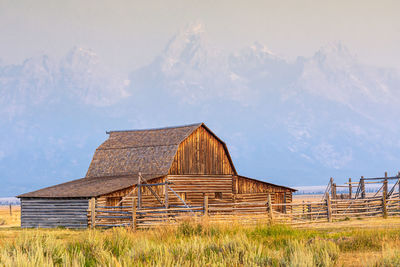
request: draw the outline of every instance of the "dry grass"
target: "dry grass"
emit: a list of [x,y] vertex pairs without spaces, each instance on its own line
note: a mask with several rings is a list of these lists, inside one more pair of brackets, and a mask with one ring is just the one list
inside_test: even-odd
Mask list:
[[128,229],[92,230],[46,229],[19,229],[19,208],[13,207],[13,216],[9,217],[9,207],[0,207],[0,219],[7,223],[0,228],[0,266],[149,266],[301,266],[400,266],[400,218],[391,218],[385,219],[377,218],[305,225],[295,228],[279,225],[268,225],[244,226],[237,224],[212,224],[206,223],[198,224],[187,222],[177,227],[168,227],[145,231],[132,232]]
[[145,231],[132,232],[128,229],[93,230],[41,229],[32,229],[6,228],[0,229],[0,266],[149,266],[293,266],[400,266],[400,218],[357,220],[326,224],[318,224],[307,227],[295,228],[279,225],[268,225],[244,226],[237,224],[196,224],[188,221],[177,227],[168,227]]
[[0,206],[0,227],[15,227],[20,226],[20,206],[12,206],[11,215],[10,214],[10,210],[9,206]]
[[293,203],[302,203],[303,201],[306,202],[315,202],[322,201],[322,194],[304,194],[302,195],[293,195]]

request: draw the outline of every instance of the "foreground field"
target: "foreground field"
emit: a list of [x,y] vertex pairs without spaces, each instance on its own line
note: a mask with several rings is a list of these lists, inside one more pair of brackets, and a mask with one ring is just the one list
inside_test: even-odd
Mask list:
[[322,266],[400,266],[400,218],[352,220],[305,225],[295,228],[279,225],[246,226],[231,224],[195,224],[187,222],[177,227],[163,228],[147,231],[132,232],[128,229],[90,230],[81,231],[62,229],[35,229],[23,230],[18,227],[20,223],[20,207],[13,207],[11,217],[8,206],[0,209],[0,266],[153,266]]
[[[149,266],[316,266],[400,266],[400,219],[375,219],[373,220],[357,220],[295,229],[286,226],[276,225],[243,226],[239,225],[194,224],[187,222],[175,228],[162,228],[149,231],[141,231],[133,232],[127,229],[93,230],[78,231],[63,229],[39,230],[22,230],[18,228],[0,228],[0,266]],[[364,230],[361,226],[368,226]]]
[[20,226],[20,206],[12,206],[11,209],[11,215],[9,206],[0,206],[0,228],[3,227],[13,227]]

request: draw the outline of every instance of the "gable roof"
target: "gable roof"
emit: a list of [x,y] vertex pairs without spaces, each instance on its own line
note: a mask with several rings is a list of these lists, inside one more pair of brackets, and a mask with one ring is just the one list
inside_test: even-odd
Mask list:
[[113,131],[107,132],[109,138],[99,146],[96,150],[87,172],[86,177],[17,196],[21,197],[90,197],[103,195],[132,186],[137,184],[138,174],[141,173],[143,178],[146,180],[167,175],[179,146],[182,142],[198,128],[203,127],[220,142],[221,142],[235,174],[237,174],[225,143],[220,139],[207,127],[202,122],[190,125],[153,129],[118,131]]
[[187,137],[200,127],[203,127],[222,143],[235,173],[236,172],[225,143],[222,141],[202,123],[174,127],[139,130],[115,131],[108,132],[109,138],[97,148],[85,177],[96,177],[137,174],[140,173],[150,175],[167,175],[179,146]]
[[[138,175],[132,175],[128,176],[116,176],[83,178],[52,186],[17,196],[17,197],[22,198],[30,197],[35,198],[39,197],[44,198],[61,198],[80,197],[84,198],[91,197],[95,197],[110,193],[116,191],[124,189],[137,184],[138,180]],[[145,180],[149,180],[157,177],[150,175],[144,175],[141,177]]]

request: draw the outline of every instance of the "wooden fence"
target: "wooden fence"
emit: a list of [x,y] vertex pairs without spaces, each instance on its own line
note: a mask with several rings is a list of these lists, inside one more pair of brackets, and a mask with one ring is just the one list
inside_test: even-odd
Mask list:
[[181,206],[159,207],[143,207],[138,210],[136,199],[132,198],[132,206],[113,206],[111,207],[96,205],[94,198],[90,201],[88,221],[90,227],[108,227],[127,226],[136,229],[141,229],[178,223],[186,219],[198,221],[205,220],[212,222],[221,222],[258,223],[262,221],[289,224],[296,224],[339,221],[349,218],[400,216],[400,202],[399,193],[394,193],[387,200],[385,196],[360,199],[331,199],[328,193],[323,201],[293,203],[273,204],[270,197],[267,202],[251,202],[208,204],[208,197],[204,197],[204,206]]

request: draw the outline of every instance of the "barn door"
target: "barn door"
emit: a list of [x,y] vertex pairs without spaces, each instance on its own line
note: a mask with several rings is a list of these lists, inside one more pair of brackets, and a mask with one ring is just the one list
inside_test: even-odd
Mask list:
[[[285,203],[285,195],[282,191],[282,193],[278,192],[280,193],[275,193],[275,203],[277,204],[281,204]],[[276,210],[279,212],[284,212],[284,206],[277,206]]]

